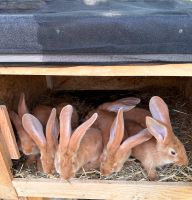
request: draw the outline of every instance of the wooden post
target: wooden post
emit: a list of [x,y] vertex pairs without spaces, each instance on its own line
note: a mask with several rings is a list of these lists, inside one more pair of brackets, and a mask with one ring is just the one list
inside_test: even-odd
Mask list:
[[20,158],[20,154],[18,148],[15,137],[12,127],[9,117],[8,112],[5,105],[0,105],[0,123],[1,135],[2,135],[6,145],[11,158],[12,159],[18,159]]
[[53,85],[53,81],[52,76],[46,76],[46,80],[47,86],[48,89],[52,90],[54,86]]
[[6,151],[6,150],[1,142],[0,143],[0,198],[5,199],[11,199],[15,200],[18,199],[17,194],[12,184],[12,180],[11,169],[10,171],[11,166],[10,165],[11,161],[8,157]]

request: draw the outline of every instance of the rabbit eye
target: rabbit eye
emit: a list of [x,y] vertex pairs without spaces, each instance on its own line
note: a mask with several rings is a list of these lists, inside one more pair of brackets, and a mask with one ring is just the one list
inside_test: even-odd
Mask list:
[[175,151],[171,151],[171,154],[174,155],[177,153]]
[[173,149],[170,150],[171,155],[175,156],[176,154],[175,150]]

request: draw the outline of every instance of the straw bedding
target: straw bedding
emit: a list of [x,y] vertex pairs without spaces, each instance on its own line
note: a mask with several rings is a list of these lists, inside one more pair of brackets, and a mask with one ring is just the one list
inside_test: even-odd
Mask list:
[[[157,95],[161,96],[169,106],[171,120],[175,133],[184,144],[189,158],[189,165],[186,167],[181,167],[170,165],[157,169],[160,177],[159,181],[168,182],[176,182],[180,181],[185,182],[192,182],[192,104],[185,99],[183,93],[178,93],[176,89],[174,88],[167,89],[163,88],[153,89],[147,89],[140,91],[96,91],[69,92],[65,93],[61,92],[50,93],[45,95],[40,98],[40,102],[36,103],[43,103],[49,105],[53,105],[59,103],[63,101],[63,95],[65,95],[66,100],[76,106],[82,120],[88,111],[92,109],[98,105],[103,102],[110,101],[128,96],[133,96],[140,97],[142,101],[141,102],[140,107],[148,108],[148,103],[151,96]],[[133,158],[130,158],[125,164],[123,168],[119,173],[115,173],[110,176],[106,177],[102,176],[99,171],[95,170],[91,170],[86,173],[83,168],[78,174],[77,172],[76,177],[80,179],[89,179],[112,180],[120,180],[141,181],[148,180],[146,173],[142,167],[140,163]],[[19,161],[15,161],[13,169],[14,177],[24,178],[28,177],[33,178],[42,178],[46,177],[51,178],[58,178],[58,174],[49,176],[43,173],[38,172],[35,165],[29,167],[24,165],[25,157],[23,156]]]

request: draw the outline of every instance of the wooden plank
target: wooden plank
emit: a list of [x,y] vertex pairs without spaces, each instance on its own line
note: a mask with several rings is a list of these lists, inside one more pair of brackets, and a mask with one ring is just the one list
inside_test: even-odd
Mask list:
[[19,196],[43,197],[58,198],[69,198],[92,199],[109,199],[114,200],[119,199],[134,200],[132,199],[149,200],[191,200],[192,196],[192,183],[179,183],[141,182],[112,181],[90,180],[81,180],[73,179],[70,183],[60,179],[14,179],[13,184]]
[[7,165],[11,167],[12,166],[12,162],[10,154],[8,150],[7,145],[5,141],[4,137],[2,137],[2,133],[0,128],[0,143],[2,147],[3,151],[4,158],[5,156],[6,158]]
[[12,166],[8,165],[11,163],[10,162],[6,156],[5,150],[6,151],[3,147],[2,143],[0,143],[0,198],[7,199],[18,199],[15,189],[13,188],[12,181],[12,177],[10,167]]
[[49,200],[47,198],[39,197],[19,197],[19,200]]
[[18,159],[20,158],[20,154],[18,148],[15,137],[10,120],[7,110],[5,105],[0,105],[0,122],[1,133],[3,137],[5,142],[10,155],[11,159]]
[[68,76],[192,76],[192,63],[187,63],[189,64],[168,64],[154,65],[156,64],[150,65],[152,64],[144,65],[130,65],[108,66],[46,66],[11,66],[5,66],[1,65],[0,68],[0,74],[15,75],[55,75],[59,76],[63,75]]

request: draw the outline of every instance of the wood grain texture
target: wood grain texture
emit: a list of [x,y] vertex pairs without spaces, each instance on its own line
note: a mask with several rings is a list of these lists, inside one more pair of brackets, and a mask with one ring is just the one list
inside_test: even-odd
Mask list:
[[5,105],[0,105],[0,123],[1,133],[3,137],[5,142],[10,155],[11,159],[18,159],[20,158],[20,154],[18,148],[15,137],[10,120],[8,113],[8,112]]
[[192,76],[192,64],[165,64],[159,65],[153,64],[149,64],[147,65],[131,65],[109,66],[46,66],[10,66],[5,66],[1,65],[0,68],[0,74],[9,75],[55,75],[62,76],[60,75],[73,76]]
[[117,200],[121,199],[132,200],[168,200],[191,200],[192,196],[192,183],[166,183],[144,182],[136,182],[116,181],[82,180],[73,179],[70,183],[60,179],[14,179],[13,184],[19,196],[45,197],[64,198],[69,198],[92,199],[106,199]]
[[0,145],[0,198],[5,199],[18,199],[15,189],[13,188],[12,181],[12,176],[10,168],[10,162],[7,157],[6,152],[6,151],[3,146],[1,142]]

